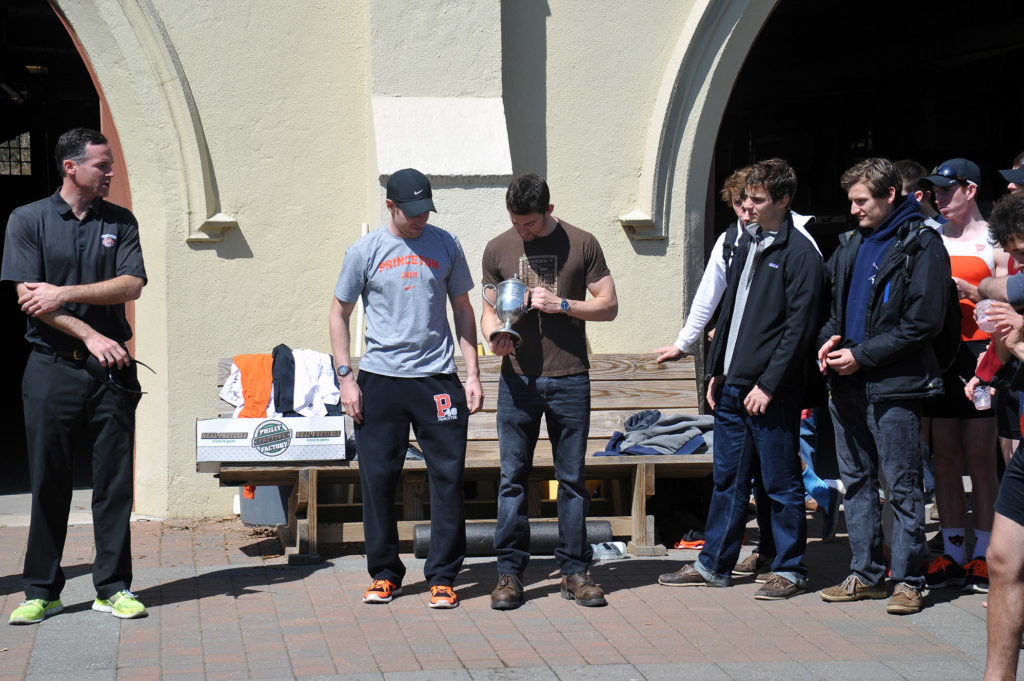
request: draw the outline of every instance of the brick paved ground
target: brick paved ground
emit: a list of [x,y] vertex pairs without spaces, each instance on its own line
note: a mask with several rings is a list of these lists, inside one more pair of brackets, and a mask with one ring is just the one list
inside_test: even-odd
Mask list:
[[[488,607],[495,569],[493,558],[470,558],[456,585],[463,606],[446,612],[428,609],[421,561],[409,557],[405,593],[388,606],[366,606],[359,599],[368,582],[362,555],[340,556],[315,566],[290,566],[278,555],[279,546],[232,519],[227,521],[133,523],[135,590],[151,612],[145,620],[123,621],[91,610],[92,526],[71,526],[64,563],[70,581],[62,597],[66,610],[36,626],[0,626],[0,681],[19,679],[57,681],[287,679],[356,679],[419,680],[520,679],[531,681],[590,679],[845,679],[980,679],[985,655],[985,623],[982,596],[943,591],[932,594],[929,607],[916,616],[896,617],[885,614],[883,601],[828,605],[812,592],[781,603],[754,601],[750,581],[727,589],[658,587],[657,574],[675,569],[695,552],[672,551],[667,559],[630,559],[594,566],[593,576],[608,592],[609,607],[585,609],[561,598],[552,559],[535,559],[527,574],[529,603],[514,612],[494,612]],[[5,619],[22,598],[19,576],[27,528],[0,526],[0,609]],[[832,545],[811,542],[807,559],[812,568],[812,590],[832,585],[845,577],[849,551],[843,539]]]

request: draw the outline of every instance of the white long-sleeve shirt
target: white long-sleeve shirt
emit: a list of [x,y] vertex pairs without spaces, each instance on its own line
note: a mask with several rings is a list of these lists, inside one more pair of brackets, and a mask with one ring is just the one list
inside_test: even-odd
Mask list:
[[[727,229],[717,239],[712,249],[710,258],[690,307],[685,323],[673,344],[683,352],[688,352],[690,346],[697,340],[717,308],[726,288],[726,268],[723,256],[723,247]],[[791,212],[794,227],[808,238],[820,253],[815,240],[806,229],[806,225],[813,221],[813,216],[806,216]],[[738,219],[735,247],[743,233],[743,225]]]

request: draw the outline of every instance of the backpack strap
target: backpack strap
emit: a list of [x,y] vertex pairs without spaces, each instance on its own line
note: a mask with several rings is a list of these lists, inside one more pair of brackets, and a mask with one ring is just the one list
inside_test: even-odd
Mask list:
[[725,267],[728,270],[733,255],[736,249],[736,245],[738,234],[738,226],[735,221],[726,229],[725,236],[723,243],[723,252],[722,254]]

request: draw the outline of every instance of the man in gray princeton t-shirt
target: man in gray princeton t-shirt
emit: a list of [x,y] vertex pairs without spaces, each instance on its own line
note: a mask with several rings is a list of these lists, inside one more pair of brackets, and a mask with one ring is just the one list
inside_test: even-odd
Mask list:
[[[429,606],[433,608],[453,608],[459,604],[452,585],[466,554],[463,486],[468,415],[481,409],[483,397],[477,363],[475,318],[468,294],[474,285],[461,247],[456,237],[426,222],[434,209],[429,181],[421,172],[407,168],[393,173],[387,183],[388,222],[349,247],[336,285],[330,313],[330,335],[343,406],[354,422],[363,500],[363,518],[368,570],[374,582],[362,596],[365,603],[387,603],[400,593],[406,569],[399,557],[395,497],[412,427],[427,464],[431,507],[431,538],[424,573],[430,588]],[[357,301],[362,299],[366,313],[366,347],[356,380],[351,370],[349,319]],[[464,389],[456,372],[453,338],[448,324],[446,300],[450,302],[468,377]]]

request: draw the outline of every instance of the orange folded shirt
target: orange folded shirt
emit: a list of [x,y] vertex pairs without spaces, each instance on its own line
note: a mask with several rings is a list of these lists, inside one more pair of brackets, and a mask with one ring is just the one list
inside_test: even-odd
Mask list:
[[240,372],[244,405],[238,417],[242,418],[258,418],[265,417],[272,390],[272,371],[273,359],[271,354],[247,354],[235,356],[233,359]]

